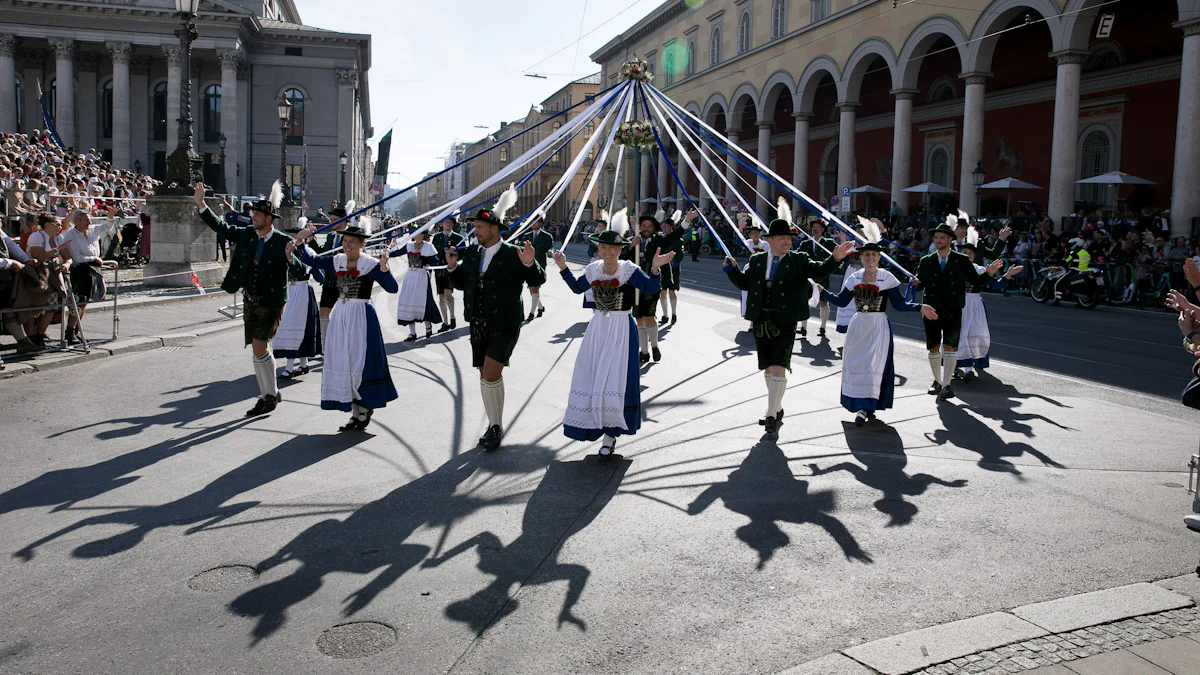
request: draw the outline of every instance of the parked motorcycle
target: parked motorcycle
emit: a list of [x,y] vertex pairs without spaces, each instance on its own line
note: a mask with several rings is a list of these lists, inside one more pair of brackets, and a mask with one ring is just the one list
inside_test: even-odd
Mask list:
[[1044,303],[1053,299],[1055,304],[1063,300],[1074,300],[1080,308],[1093,309],[1106,294],[1104,273],[1097,268],[1074,269],[1058,266],[1049,266],[1042,269],[1030,288],[1030,295],[1035,302]]

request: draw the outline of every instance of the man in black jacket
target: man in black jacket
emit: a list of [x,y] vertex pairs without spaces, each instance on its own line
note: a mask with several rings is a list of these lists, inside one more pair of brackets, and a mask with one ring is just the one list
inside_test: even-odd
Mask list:
[[221,288],[228,293],[243,292],[245,344],[252,345],[254,369],[260,390],[260,397],[246,416],[262,415],[273,411],[281,399],[277,386],[275,359],[267,347],[278,326],[287,297],[288,269],[288,256],[285,250],[291,238],[272,227],[282,194],[279,182],[272,186],[271,198],[257,201],[251,207],[253,212],[252,226],[240,227],[224,222],[205,204],[205,185],[197,181],[194,192],[194,199],[200,218],[208,227],[236,245]]

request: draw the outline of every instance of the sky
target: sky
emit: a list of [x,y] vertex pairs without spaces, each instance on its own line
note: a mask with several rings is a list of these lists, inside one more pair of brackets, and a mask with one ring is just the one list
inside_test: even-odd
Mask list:
[[[444,156],[454,140],[474,141],[499,128],[500,122],[521,118],[535,105],[572,80],[600,70],[588,56],[657,7],[661,0],[309,0],[295,0],[304,24],[339,31],[372,34],[372,65],[369,72],[372,122],[375,132],[372,148],[394,122],[388,185],[403,188],[444,167]],[[526,78],[524,71],[545,75],[546,79]],[[595,31],[579,40],[577,36]]]

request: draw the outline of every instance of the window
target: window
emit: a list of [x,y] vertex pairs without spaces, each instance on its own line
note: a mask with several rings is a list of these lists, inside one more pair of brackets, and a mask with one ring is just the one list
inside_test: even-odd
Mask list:
[[739,20],[738,31],[737,49],[739,54],[749,51],[752,43],[751,38],[751,33],[750,12],[744,12]]
[[284,46],[284,52],[285,56],[303,56],[303,49],[300,47],[288,47]]
[[[1104,133],[1098,130],[1087,133],[1082,145],[1081,160],[1081,179],[1093,177],[1109,172],[1111,152],[1111,143],[1109,137]],[[1086,184],[1080,186],[1080,201],[1103,205],[1108,202],[1108,185],[1098,185]]]
[[499,161],[503,163],[508,161],[508,145],[502,145],[499,150]]
[[783,36],[787,32],[786,25],[786,4],[785,0],[774,0],[772,7],[772,14],[771,35],[772,39],[777,39]]
[[957,98],[957,92],[951,79],[947,77],[942,77],[935,80],[929,87],[927,98],[927,103],[938,103],[952,100]]
[[20,78],[18,77],[15,84],[15,95],[17,128],[16,129],[17,133],[22,133],[23,101],[23,97],[22,84]]
[[673,84],[675,77],[675,63],[674,54],[672,50],[668,48],[664,56],[664,72],[665,84],[669,85]]
[[57,123],[56,116],[56,87],[57,81],[55,79],[51,81],[48,94],[46,98],[46,104],[50,117],[53,122]]
[[810,15],[810,21],[813,23],[820,21],[826,18],[830,14],[829,0],[810,0],[811,4]]
[[710,36],[710,66],[714,66],[720,63],[721,59],[721,29],[718,27],[714,27]]
[[161,141],[165,141],[167,137],[167,82],[160,82],[154,86],[151,105],[152,135],[153,140]]
[[930,154],[929,175],[929,181],[944,187],[950,187],[949,168],[949,154],[945,148],[939,146]]
[[294,88],[290,88],[285,91],[284,95],[292,105],[290,126],[287,137],[288,144],[293,145],[303,145],[305,117],[305,96],[303,92]]
[[691,40],[688,42],[687,55],[687,60],[685,70],[686,76],[691,76],[695,74],[696,70],[696,44],[695,40]]
[[113,132],[113,84],[111,79],[104,83],[101,93],[100,110],[101,138],[112,138]]
[[206,88],[203,95],[203,140],[207,142],[216,142],[221,134],[221,86],[213,84]]

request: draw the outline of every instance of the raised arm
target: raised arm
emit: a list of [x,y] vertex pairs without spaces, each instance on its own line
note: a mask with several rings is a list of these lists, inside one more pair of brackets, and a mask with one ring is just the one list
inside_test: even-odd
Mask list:
[[639,268],[635,270],[627,282],[647,295],[653,295],[659,293],[661,289],[661,281],[658,275],[651,276],[647,274]]
[[835,295],[827,290],[821,291],[821,299],[831,303],[839,307],[846,307],[853,302],[854,294],[852,288],[843,288],[841,292]]
[[922,307],[922,303],[906,301],[903,289],[904,285],[899,285],[888,290],[888,299],[892,307],[899,311],[921,311]]
[[749,291],[749,283],[746,275],[732,258],[726,257],[723,266],[723,270],[735,287],[743,291]]
[[564,268],[560,270],[560,275],[574,293],[579,294],[584,293],[591,287],[585,276],[575,277],[569,269]]
[[225,222],[214,213],[210,207],[204,202],[205,188],[203,182],[197,182],[195,186],[194,201],[199,212],[199,217],[208,227],[229,240],[236,240],[243,228],[233,226]]

